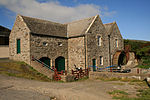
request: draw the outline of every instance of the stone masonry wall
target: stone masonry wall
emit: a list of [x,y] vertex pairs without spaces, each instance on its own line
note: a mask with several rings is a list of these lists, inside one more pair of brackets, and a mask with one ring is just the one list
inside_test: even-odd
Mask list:
[[[117,52],[116,51],[120,50],[124,50],[124,42],[118,27],[116,23],[113,27],[113,29],[110,35],[110,42],[111,56],[111,60],[113,59],[113,55]],[[116,38],[118,41],[118,47],[116,47]]]
[[69,65],[69,69],[74,69],[75,68],[74,65],[76,65],[76,67],[83,67],[81,68],[85,69],[85,50],[84,41],[84,37],[76,37],[78,38],[74,38],[68,39],[68,57]]
[[[19,61],[23,61],[29,64],[30,64],[30,33],[29,35],[30,30],[26,27],[26,24],[24,24],[22,17],[18,15],[16,19],[15,23],[9,37],[9,55],[10,59],[16,60]],[[20,40],[21,53],[17,54],[17,47],[15,46],[17,46],[16,42],[17,44],[17,39],[21,39]]]
[[[47,57],[51,59],[51,63],[50,61],[51,66],[55,66],[55,59],[60,56],[61,56],[65,58],[65,70],[67,70],[68,62],[68,43],[67,39],[63,38],[53,37],[46,36],[32,35],[31,33],[31,57],[33,56],[37,59],[39,59],[43,57]],[[42,44],[45,43],[46,43],[46,45]]]
[[[92,59],[96,59],[96,66],[101,67],[105,67],[109,65],[108,59],[109,61],[108,52],[108,36],[106,35],[106,31],[102,22],[100,18],[98,17],[93,24],[90,29],[87,35],[87,62],[88,66],[92,66],[93,65],[92,63]],[[101,46],[98,45],[98,36],[101,36],[102,39]],[[104,57],[103,58],[103,65],[100,65],[100,56]]]

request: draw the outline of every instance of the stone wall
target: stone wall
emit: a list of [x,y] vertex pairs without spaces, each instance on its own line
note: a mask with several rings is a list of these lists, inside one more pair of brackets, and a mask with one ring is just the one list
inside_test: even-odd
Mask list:
[[[109,65],[108,50],[108,36],[106,35],[106,31],[104,26],[100,18],[98,16],[88,32],[87,37],[87,60],[88,66],[92,66],[93,65],[92,63],[92,59],[96,59],[96,66],[101,67],[107,66]],[[101,46],[98,45],[98,36],[101,36],[102,39]],[[103,65],[100,65],[100,56],[104,57],[103,58]]]
[[140,74],[126,73],[120,73],[106,72],[90,72],[89,74],[89,78],[92,79],[106,79],[104,78],[109,79],[119,78],[120,80],[120,78],[123,79],[127,78],[131,79],[135,79],[142,80],[146,78],[150,77],[150,74]]
[[[124,50],[124,42],[118,27],[116,23],[115,23],[112,30],[110,34],[110,46],[111,60],[111,64],[113,60],[112,61],[113,57],[113,56],[117,51]],[[116,38],[118,41],[118,47],[116,47]]]
[[[10,34],[9,39],[9,53],[10,57],[9,55],[10,59],[11,59],[19,61],[23,61],[29,64],[30,64],[30,33],[29,35],[30,30],[28,29],[26,25],[23,21],[22,17],[18,15],[16,19],[15,23]],[[20,40],[21,53],[17,54],[17,47],[15,46],[17,46],[16,42],[17,44],[17,39],[21,39]]]
[[55,59],[60,56],[64,57],[65,59],[65,68],[67,71],[68,61],[68,43],[67,39],[63,38],[55,37],[46,36],[36,35],[31,34],[31,57],[33,56],[37,59],[39,59],[43,57],[47,57],[51,59],[51,66],[55,66]]
[[84,41],[84,37],[79,37],[75,38],[72,38],[68,39],[68,57],[69,65],[69,69],[74,69],[75,68],[74,65],[76,65],[76,67],[81,67],[85,69],[85,50]]

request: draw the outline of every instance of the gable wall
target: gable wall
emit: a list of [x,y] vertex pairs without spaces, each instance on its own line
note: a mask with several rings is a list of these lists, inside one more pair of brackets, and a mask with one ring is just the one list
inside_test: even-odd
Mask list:
[[[30,32],[29,30],[24,23],[21,17],[19,16],[17,16],[15,23],[9,37],[9,55],[10,59],[16,60],[19,61],[23,61],[29,64],[30,64],[30,36],[29,32]],[[21,39],[20,40],[21,53],[19,54],[17,54],[17,47],[16,49],[17,43],[16,45],[17,39]]]
[[[113,59],[113,56],[117,51],[124,50],[124,42],[118,27],[117,24],[115,24],[110,34],[110,42],[111,56],[111,61]],[[115,43],[116,38],[118,41],[118,47],[116,47],[116,41]],[[111,63],[112,63],[113,62],[111,62]]]
[[[108,56],[108,36],[106,35],[106,31],[102,22],[100,18],[98,16],[88,32],[87,37],[87,64],[88,66],[92,66],[93,65],[92,63],[92,59],[96,59],[96,66],[100,67],[107,66],[108,66],[108,62],[109,64],[108,59],[109,59]],[[98,41],[97,36],[101,36],[102,38],[102,45],[100,46],[98,46]],[[103,65],[100,65],[100,56],[103,56]]]

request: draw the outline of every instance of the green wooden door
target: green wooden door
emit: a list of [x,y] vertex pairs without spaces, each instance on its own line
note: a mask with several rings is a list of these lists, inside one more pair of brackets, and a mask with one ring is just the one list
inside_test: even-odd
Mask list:
[[55,66],[58,72],[59,71],[60,73],[60,71],[65,70],[65,58],[63,57],[58,57],[55,61]]
[[50,69],[50,59],[45,59],[43,62],[47,65],[48,65],[47,68],[49,66]]
[[[39,60],[45,64],[47,64],[44,66],[50,68],[50,59],[47,57],[43,57],[39,59]],[[47,65],[49,66],[46,66]]]
[[96,71],[96,59],[94,59],[92,60],[93,64],[93,71]]
[[20,43],[20,39],[17,39],[17,54],[21,52]]

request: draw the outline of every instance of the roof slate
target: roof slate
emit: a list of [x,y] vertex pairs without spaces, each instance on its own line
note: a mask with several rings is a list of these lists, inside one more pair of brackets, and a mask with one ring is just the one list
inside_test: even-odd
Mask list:
[[77,36],[85,34],[86,31],[92,22],[94,20],[95,16],[88,18],[76,21],[75,21],[68,23],[67,24],[67,29],[68,37],[75,36]]
[[62,24],[49,21],[45,20],[37,19],[38,18],[25,17],[27,16],[22,16],[23,19],[29,29],[30,29],[31,33],[45,35],[50,35],[54,36],[67,37],[67,25]]
[[110,34],[111,29],[115,23],[116,22],[111,22],[113,23],[108,23],[104,24],[104,26],[108,34]]

